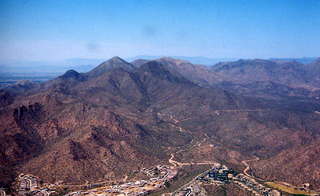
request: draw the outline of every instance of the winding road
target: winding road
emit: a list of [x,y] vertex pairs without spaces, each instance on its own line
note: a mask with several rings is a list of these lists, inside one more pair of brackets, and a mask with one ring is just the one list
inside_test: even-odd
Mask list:
[[263,182],[266,181],[262,179],[249,174],[248,172],[250,169],[250,164],[249,166],[248,162],[258,161],[261,159],[257,157],[253,158],[255,159],[244,160],[240,162],[245,165],[246,168],[243,170],[243,173],[247,176]]

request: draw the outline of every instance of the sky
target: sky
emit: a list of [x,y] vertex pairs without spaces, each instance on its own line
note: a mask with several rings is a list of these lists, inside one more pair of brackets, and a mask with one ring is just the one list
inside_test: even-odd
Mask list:
[[140,55],[180,56],[201,56],[213,58],[270,58],[320,56],[320,0],[195,0],[78,0],[0,0],[0,63],[11,61],[54,61],[71,58],[109,58],[113,56],[128,57]]

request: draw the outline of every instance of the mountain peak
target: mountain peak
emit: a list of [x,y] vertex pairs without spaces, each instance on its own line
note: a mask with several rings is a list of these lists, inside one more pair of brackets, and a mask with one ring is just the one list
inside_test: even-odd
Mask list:
[[91,76],[98,76],[113,69],[120,68],[121,68],[128,71],[132,71],[134,68],[134,66],[117,56],[115,56],[110,59],[102,63],[98,66],[89,72],[87,73]]
[[80,74],[76,71],[72,69],[67,71],[66,71],[62,76],[66,77],[79,75]]
[[107,61],[118,62],[127,62],[118,56],[115,56],[113,57]]
[[67,71],[62,75],[58,77],[58,79],[67,80],[72,80],[81,81],[85,80],[85,76],[82,74],[72,69]]
[[61,76],[60,77],[60,78],[67,79],[72,78],[77,79],[81,77],[81,74],[76,71],[72,69],[67,71]]

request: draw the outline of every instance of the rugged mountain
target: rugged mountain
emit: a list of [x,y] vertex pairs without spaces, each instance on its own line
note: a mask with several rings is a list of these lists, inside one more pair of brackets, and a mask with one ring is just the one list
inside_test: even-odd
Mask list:
[[[8,183],[15,173],[24,172],[32,173],[50,182],[61,180],[75,183],[105,179],[118,179],[134,170],[163,162],[167,163],[171,153],[188,146],[190,142],[200,144],[204,141],[214,146],[214,150],[199,149],[202,153],[197,155],[195,150],[186,151],[178,158],[192,160],[198,158],[223,161],[241,167],[241,160],[254,155],[267,160],[298,146],[307,146],[319,140],[320,115],[310,110],[300,110],[278,107],[279,102],[265,102],[258,99],[240,96],[214,85],[216,74],[210,75],[212,71],[178,60],[165,58],[145,62],[136,67],[115,56],[88,73],[81,73],[71,70],[56,79],[49,81],[16,96],[14,100],[0,108],[0,152],[2,183]],[[201,76],[209,75],[202,82]],[[284,173],[287,177],[291,173]]]
[[[317,77],[320,73],[318,69],[318,60],[306,65],[293,61],[287,61],[265,60],[258,59],[252,60],[240,60],[232,62],[227,62],[219,63],[211,67],[199,65],[194,65],[187,61],[173,59],[168,57],[155,60],[180,73],[185,77],[197,84],[204,87],[217,86],[244,96],[255,96],[267,98],[300,97],[317,97],[319,88],[319,84]],[[140,66],[148,61],[146,60],[139,60],[132,62]]]
[[[210,65],[220,62],[225,61],[230,61],[237,60],[234,58],[210,58],[198,56],[172,56],[172,58],[177,59],[179,59],[190,62],[193,64]],[[128,61],[134,61],[138,59],[143,59],[150,60],[159,59],[163,57],[164,56],[157,56],[139,55],[141,56],[130,57],[132,58],[127,58]]]
[[177,72],[181,74],[188,79],[197,84],[201,86],[205,86],[207,87],[218,81],[219,77],[214,72],[210,72],[210,71],[209,67],[203,65],[197,64],[193,64],[188,61],[184,60],[176,59],[169,57],[163,57],[158,59],[152,60],[138,59],[132,62],[131,62],[134,66],[139,67],[144,64],[150,61],[156,61],[160,63],[164,66],[165,66],[173,72]]
[[214,72],[210,72],[210,71],[208,67],[203,65],[195,65],[187,61],[175,59],[169,57],[166,57],[155,60],[167,66],[171,69],[176,71],[182,74],[182,75],[190,80],[195,83],[201,86],[207,86],[207,87],[213,84],[218,81],[220,80],[219,75],[215,74]]
[[230,82],[222,82],[215,84],[220,87],[236,94],[241,95],[248,98],[253,97],[265,103],[266,107],[281,108],[289,110],[302,111],[316,111],[320,110],[319,100],[320,94],[320,90],[311,91],[302,87],[296,88],[291,87],[281,84],[268,81],[261,82],[254,82],[246,84],[241,84]]
[[288,62],[264,60],[258,59],[253,60],[239,60],[234,62],[220,63],[212,67],[212,71],[219,74],[223,76],[223,80],[232,82],[237,83],[241,83],[264,82],[269,81],[289,86],[290,87],[310,87],[309,80],[306,74],[306,71],[303,64],[296,62]]
[[[311,91],[318,89],[319,85],[317,81],[317,77],[320,73],[319,66],[319,60],[305,65],[301,63],[294,61],[264,60],[260,59],[248,60],[241,60],[230,62],[223,62],[209,67],[201,65],[195,65],[187,61],[175,59],[169,57],[166,57],[155,60],[165,65],[178,72],[193,82],[203,86],[210,86],[222,83],[227,83],[237,85],[251,85],[252,88],[255,84],[258,88],[262,88],[259,84],[264,85],[268,83],[270,84],[286,86],[287,88],[304,89]],[[131,62],[138,67],[147,62],[149,60],[138,59],[138,60]]]
[[[211,108],[238,108],[237,101],[222,90],[218,89],[207,92],[183,77],[181,74],[171,72],[158,62],[150,62],[134,70],[128,70],[129,64],[118,58],[113,58],[90,72],[85,74],[80,74],[72,70],[57,78],[28,93],[19,95],[15,101],[8,106],[2,108],[0,118],[2,123],[1,132],[1,160],[6,160],[7,166],[1,169],[33,173],[48,181],[63,180],[69,182],[82,182],[86,180],[95,180],[110,177],[119,177],[123,174],[139,167],[168,160],[164,148],[184,145],[191,140],[191,134],[182,134],[173,128],[166,122],[162,122],[161,127],[157,127],[159,119],[156,112],[176,107],[180,110],[186,109],[187,105],[191,103],[195,109],[200,100]],[[109,63],[112,68],[108,68]]]
[[3,107],[11,104],[12,102],[13,104],[14,96],[15,95],[13,95],[9,92],[5,90],[0,90],[0,107]]
[[[260,99],[275,100],[273,99],[281,100],[285,103],[288,99],[290,103],[296,103],[307,102],[313,104],[317,102],[316,98],[319,97],[320,90],[317,86],[316,78],[318,71],[313,67],[316,67],[316,63],[308,65],[304,65],[299,63],[290,61],[250,60],[241,60],[233,62],[228,62],[220,63],[212,67],[208,67],[199,65],[194,65],[186,61],[169,58],[165,58],[157,59],[156,61],[160,62],[175,71],[197,84],[204,87],[219,87],[243,96],[249,97],[253,96]],[[135,63],[140,66],[149,61],[143,60],[137,60]]]
[[[272,180],[288,182],[297,186],[300,186],[305,183],[309,183],[313,185],[312,189],[313,188],[319,188],[320,186],[319,182],[320,176],[320,172],[319,167],[320,163],[320,159],[319,155],[320,151],[320,141],[318,141],[308,145],[295,147],[296,148],[286,150],[280,153],[276,156],[269,159],[259,161],[252,164],[254,174],[264,178],[271,181]],[[301,172],[305,175],[300,175]]]
[[8,86],[2,89],[0,89],[0,108],[9,105],[15,101],[13,100],[17,97],[16,96],[24,94],[30,90],[38,88],[41,85],[38,83],[33,82],[25,80],[24,81],[20,81],[14,84]]

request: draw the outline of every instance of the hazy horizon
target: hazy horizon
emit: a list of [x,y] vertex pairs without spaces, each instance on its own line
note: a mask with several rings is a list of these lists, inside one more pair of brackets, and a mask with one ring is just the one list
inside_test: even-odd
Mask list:
[[153,2],[147,1],[69,1],[32,1],[2,0],[0,8],[0,17],[1,23],[0,36],[0,63],[11,61],[44,61],[53,62],[73,58],[106,59],[116,55],[125,58],[146,54],[154,56],[185,56],[215,58],[294,58],[318,56],[320,49],[320,1],[315,0],[305,1],[300,0],[268,1],[168,1]]

